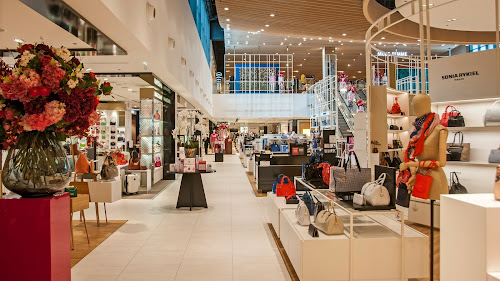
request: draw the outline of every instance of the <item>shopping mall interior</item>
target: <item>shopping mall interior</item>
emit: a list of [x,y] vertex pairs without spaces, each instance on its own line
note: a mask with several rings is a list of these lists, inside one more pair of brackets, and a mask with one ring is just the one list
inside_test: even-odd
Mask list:
[[0,153],[2,161],[0,191],[0,280],[11,281],[349,281],[500,281],[500,77],[500,0],[251,0],[0,0]]

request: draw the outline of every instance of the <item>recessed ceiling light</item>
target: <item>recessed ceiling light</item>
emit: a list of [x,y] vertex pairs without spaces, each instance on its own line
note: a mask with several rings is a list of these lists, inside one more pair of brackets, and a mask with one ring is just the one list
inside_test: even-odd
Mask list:
[[248,34],[247,37],[248,38],[249,38]]
[[304,62],[306,60],[304,57]]
[[302,43],[298,43],[299,47]]
[[227,7],[225,7],[224,10],[226,10],[226,11],[230,9]]
[[352,65],[348,64],[348,68],[349,67]]
[[307,54],[310,55],[310,53]]
[[346,36],[348,34],[343,33],[345,34],[342,34],[342,36]]
[[271,18],[272,17],[276,16],[274,14],[270,14]]
[[132,89],[130,88],[128,88],[128,91],[132,91]]
[[380,38],[383,40],[386,38],[384,37]]
[[322,40],[321,36],[319,39],[320,40]]
[[353,42],[353,40],[351,40],[348,42]]
[[230,22],[230,19],[226,19],[227,22]]
[[269,27],[269,24],[266,24],[265,27]]
[[358,73],[362,73],[362,71],[358,71]]
[[285,42],[281,42],[280,45],[283,45],[284,43]]
[[266,43],[263,43],[264,46]]
[[261,31],[266,31],[263,29],[261,29]]
[[440,46],[445,46],[445,44],[443,44]]
[[15,42],[19,43],[23,43],[24,41],[20,39],[16,39],[18,38],[12,40],[16,41]]
[[248,44],[248,41],[246,41],[245,44]]

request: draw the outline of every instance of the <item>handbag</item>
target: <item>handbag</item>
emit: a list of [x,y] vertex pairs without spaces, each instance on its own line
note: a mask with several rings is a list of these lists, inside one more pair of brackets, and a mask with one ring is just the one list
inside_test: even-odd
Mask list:
[[[460,132],[456,132],[453,139],[453,143],[448,143],[447,146],[447,161],[469,161],[470,159],[470,143],[466,145],[467,145],[467,149],[465,149],[465,146],[463,143],[463,133],[459,131]],[[457,140],[457,135],[458,137],[458,143]]]
[[312,215],[314,214],[315,206],[314,200],[312,196],[311,195],[310,191],[306,191],[301,198],[304,203],[308,209],[309,210],[309,214]]
[[284,175],[281,179],[280,183],[277,184],[276,191],[276,195],[279,197],[290,197],[296,194],[296,190],[294,185],[286,175]]
[[116,117],[112,117],[110,121],[110,125],[114,125],[112,126],[116,125]]
[[275,182],[273,182],[272,190],[273,194],[277,194],[276,193],[277,184],[281,182],[281,178],[285,175],[284,174],[280,174],[277,178]]
[[496,107],[495,108],[496,104],[500,102],[500,99],[499,101],[495,101],[489,109],[488,108],[484,116],[484,126],[500,126],[500,108]]
[[295,215],[297,220],[300,225],[305,226],[310,224],[310,216],[309,211],[306,205],[302,200],[298,205],[295,211]]
[[488,162],[491,163],[496,163],[500,164],[500,148],[496,149],[491,150],[488,158]]
[[86,153],[82,153],[79,155],[75,165],[75,173],[90,173],[91,171],[91,164],[88,160],[87,157],[87,153],[85,152]]
[[383,172],[376,181],[366,183],[363,187],[361,193],[366,201],[367,204],[373,206],[388,206],[391,200],[390,197],[389,192],[385,186],[383,185],[385,181],[387,174]]
[[132,151],[131,156],[129,161],[129,165],[128,169],[131,170],[139,170],[141,169],[140,164],[140,158],[136,150]]
[[315,218],[318,214],[319,213],[325,209],[323,204],[322,202],[318,200],[319,199],[315,197],[316,199],[315,207],[314,212],[314,216]]
[[[341,167],[332,166],[333,181],[331,186],[330,184],[330,191],[337,193],[357,193],[361,192],[363,185],[371,180],[371,168],[361,168],[357,157],[354,151],[346,153],[345,161],[341,161]],[[356,162],[357,168],[352,168],[351,161],[351,155],[353,155]]]
[[459,111],[455,110],[451,113],[455,113],[449,117],[448,123],[448,127],[465,127],[465,123],[464,118]]
[[313,182],[318,181],[322,181],[323,179],[322,172],[322,168],[317,165],[319,164],[311,163],[312,164],[307,163],[303,163],[303,178],[307,181]]
[[366,205],[366,201],[364,195],[356,193],[355,193],[353,197],[353,203],[357,205],[363,206]]
[[396,149],[403,148],[403,144],[401,140],[399,135],[398,134],[397,139],[393,139],[393,149]]
[[[457,114],[458,112],[454,106],[448,105],[445,109],[445,110],[442,115],[440,120],[440,124],[443,126],[448,127],[448,124],[450,116],[452,116],[452,114]],[[447,110],[450,109],[450,111]]]
[[161,160],[159,156],[155,158],[155,167],[161,167]]
[[399,172],[399,174],[397,180],[397,184],[398,188],[396,202],[397,205],[408,208],[410,203],[411,191],[410,193],[406,184],[411,176],[411,172],[407,168],[407,170]]
[[412,192],[412,196],[415,197],[423,199],[428,199],[431,186],[433,179],[432,177],[428,175],[432,169],[428,169],[426,173],[427,174],[423,174],[417,173],[414,187]]
[[331,165],[328,163],[323,163],[319,164],[318,168],[321,168],[322,172],[322,181],[327,185],[331,184],[330,183],[330,169]]
[[400,165],[401,165],[402,161],[399,156],[399,153],[396,151],[395,150],[393,157],[392,162],[390,162],[390,166],[394,168],[399,169]]
[[468,192],[466,188],[460,183],[456,172],[451,172],[450,175],[450,187],[449,194],[467,194]]
[[280,150],[280,146],[277,144],[275,143],[271,145],[271,151],[274,152],[279,152]]
[[101,171],[101,178],[104,180],[109,180],[113,179],[118,176],[118,169],[113,161],[112,157],[108,155],[105,160],[102,166]]
[[[334,207],[331,201],[328,209],[323,210],[319,212],[315,219],[315,226],[321,231],[327,235],[340,235],[344,233],[344,225],[343,221],[340,217],[336,215]],[[333,210],[330,210],[330,206],[331,208]]]
[[299,200],[297,196],[295,195],[294,195],[290,197],[287,197],[286,202],[286,204],[298,204],[299,202]]
[[398,98],[396,97],[393,105],[391,109],[390,114],[398,115],[401,114],[401,109],[398,103]]
[[76,197],[78,196],[77,187],[71,186],[67,187],[65,187],[64,192],[68,192],[70,195],[70,197]]
[[317,228],[312,224],[310,224],[308,230],[308,234],[312,237],[319,237],[319,233]]

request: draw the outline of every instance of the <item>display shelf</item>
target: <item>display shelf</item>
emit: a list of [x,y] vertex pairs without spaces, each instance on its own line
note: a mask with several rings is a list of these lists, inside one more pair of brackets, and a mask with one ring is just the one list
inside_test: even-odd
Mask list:
[[387,92],[388,94],[399,95],[408,94],[408,92],[401,91],[388,87],[387,88]]
[[452,165],[471,166],[477,166],[494,167],[500,165],[500,163],[496,163],[480,162],[474,162],[456,161],[447,161],[446,164],[451,166]]
[[401,130],[388,130],[388,133],[395,134],[404,133],[409,131]]
[[467,104],[476,103],[493,102],[499,100],[500,100],[500,98],[488,98],[484,99],[480,99],[466,100],[450,101],[438,102],[433,102],[430,104],[435,105],[441,105],[460,104]]
[[474,127],[447,127],[449,132],[464,131],[485,131],[500,130],[500,126],[486,126],[488,127],[482,126],[478,126]]
[[405,149],[401,148],[397,148],[399,149],[390,149],[386,150],[389,152],[393,152],[402,151]]
[[387,118],[394,119],[396,119],[405,118],[409,116],[403,115],[397,115],[391,114],[387,114]]

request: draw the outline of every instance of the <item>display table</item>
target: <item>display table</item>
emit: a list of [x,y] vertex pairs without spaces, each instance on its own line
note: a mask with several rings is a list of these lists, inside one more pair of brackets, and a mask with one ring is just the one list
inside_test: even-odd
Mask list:
[[191,212],[193,207],[199,207],[208,208],[205,195],[201,174],[206,173],[215,173],[215,171],[210,172],[205,172],[183,173],[176,173],[183,175],[179,192],[176,208],[189,207]]
[[0,238],[2,242],[0,253],[0,280],[18,281],[23,280],[52,281],[64,281],[71,280],[70,241],[70,195],[66,193],[59,197],[52,196],[33,199],[29,198],[15,199],[0,199]]
[[267,218],[269,223],[271,223],[274,229],[277,236],[280,237],[280,209],[296,209],[298,204],[286,204],[285,197],[277,197],[273,192],[267,192],[268,203],[266,212]]
[[97,225],[100,226],[99,210],[98,203],[104,203],[105,217],[107,223],[107,218],[106,203],[112,203],[121,199],[122,197],[122,188],[120,180],[115,180],[111,181],[97,181],[88,183],[89,187],[89,191],[91,202],[95,202],[96,215]]
[[[286,208],[280,208],[279,233],[281,242],[300,280],[305,281],[322,280],[326,281],[341,280],[382,280],[387,281],[406,280],[410,278],[425,278],[429,276],[429,240],[427,236],[405,225],[403,220],[399,221],[394,218],[398,210],[376,211],[360,211],[352,209],[339,200],[329,190],[317,189],[303,181],[301,182],[322,202],[330,202],[334,204],[336,213],[343,219],[345,231],[343,235],[326,235],[320,231],[318,239],[311,237],[308,233],[308,226],[302,226],[297,223],[294,209]],[[273,201],[279,203],[278,199]],[[314,221],[313,216],[310,221]]]
[[221,162],[225,161],[223,160],[224,156],[223,155],[225,154],[221,153],[215,153],[215,162]]
[[[487,280],[499,280],[497,279],[492,279],[496,272],[500,272],[500,201],[494,201],[494,194],[463,194],[459,195],[441,195],[441,202],[440,254],[440,281],[456,281]],[[491,272],[490,277],[488,277],[488,272]]]

